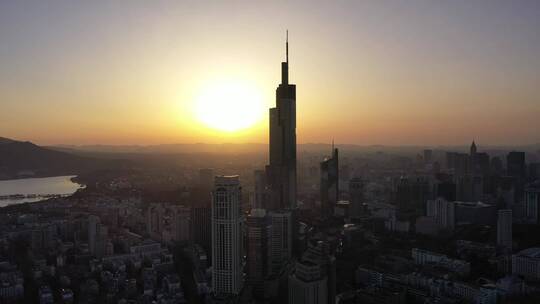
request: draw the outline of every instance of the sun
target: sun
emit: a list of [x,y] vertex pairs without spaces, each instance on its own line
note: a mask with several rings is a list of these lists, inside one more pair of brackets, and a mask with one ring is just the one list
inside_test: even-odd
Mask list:
[[261,94],[254,85],[240,81],[222,81],[203,88],[195,101],[195,114],[198,120],[211,128],[227,132],[233,132],[249,128],[262,119],[264,108]]

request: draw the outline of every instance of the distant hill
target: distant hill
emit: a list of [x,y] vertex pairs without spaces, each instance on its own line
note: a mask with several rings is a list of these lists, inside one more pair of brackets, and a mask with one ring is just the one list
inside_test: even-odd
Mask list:
[[13,143],[14,141],[15,140],[7,139],[9,138],[0,137],[0,144]]
[[108,167],[117,163],[110,160],[103,160],[80,156],[64,152],[53,150],[38,146],[30,142],[23,142],[0,137],[0,180],[5,179],[12,179],[26,177],[40,177],[64,175],[74,175]]

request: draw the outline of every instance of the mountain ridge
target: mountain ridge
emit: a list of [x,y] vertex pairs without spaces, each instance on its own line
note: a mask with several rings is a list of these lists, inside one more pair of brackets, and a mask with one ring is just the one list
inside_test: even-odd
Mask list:
[[30,177],[42,177],[66,175],[76,175],[98,169],[107,167],[114,164],[112,160],[102,160],[73,154],[42,147],[27,141],[19,141],[6,138],[0,136],[0,180],[12,179]]

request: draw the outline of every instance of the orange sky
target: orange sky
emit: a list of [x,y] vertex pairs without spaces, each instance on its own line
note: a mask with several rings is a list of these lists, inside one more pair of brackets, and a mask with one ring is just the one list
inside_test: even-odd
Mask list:
[[540,79],[540,41],[538,33],[540,12],[538,2],[520,2],[521,6],[502,1],[444,3],[417,1],[406,2],[380,1],[297,2],[293,4],[275,2],[262,5],[239,1],[227,4],[199,1],[182,3],[134,1],[129,4],[98,2],[81,4],[65,3],[46,4],[39,1],[34,3],[0,3],[0,119],[0,136],[46,144],[127,144],[253,142],[267,142],[267,117],[250,129],[234,133],[224,133],[210,129],[196,120],[193,110],[196,97],[213,81],[224,79],[248,81],[261,92],[266,108],[273,105],[275,88],[279,82],[280,64],[284,57],[284,31],[290,29],[290,80],[297,84],[298,142],[329,142],[332,138],[341,143],[398,145],[403,144],[463,144],[475,139],[487,144],[515,144],[540,142],[540,105],[538,90]]

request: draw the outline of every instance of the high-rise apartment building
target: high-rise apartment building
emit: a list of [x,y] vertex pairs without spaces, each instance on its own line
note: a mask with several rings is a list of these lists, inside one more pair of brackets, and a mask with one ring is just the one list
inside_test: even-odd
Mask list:
[[96,243],[98,236],[98,225],[100,224],[100,220],[97,216],[91,215],[88,218],[88,229],[87,227],[88,235],[88,246],[90,254],[95,255],[96,253]]
[[442,198],[438,198],[436,199],[427,201],[427,217],[433,217],[439,229],[444,229],[453,230],[455,226],[455,211],[456,207],[454,202],[449,202]]
[[241,188],[238,175],[233,176],[216,176],[214,188],[212,192],[212,263],[213,267],[212,282],[214,295],[238,295],[241,291],[243,287],[243,269],[242,265],[243,247],[243,225],[244,219],[241,208],[242,201]]
[[246,220],[248,238],[247,247],[247,262],[246,269],[248,282],[252,287],[254,297],[259,298],[264,297],[264,281],[270,272],[270,261],[269,256],[271,225],[266,213],[265,209],[252,209]]
[[293,226],[292,219],[292,213],[289,211],[285,211],[273,211],[268,214],[271,223],[270,256],[271,268],[273,274],[278,274],[291,258],[292,256],[292,233],[293,235],[292,226]]
[[211,252],[211,206],[193,206],[191,209],[191,225],[190,229],[192,241],[202,246],[207,253]]
[[532,224],[538,224],[540,217],[540,181],[537,181],[526,185],[524,192],[525,208],[525,214],[526,222]]
[[172,233],[174,241],[189,241],[191,238],[190,228],[191,224],[191,208],[185,206],[179,205],[181,206],[174,206],[171,208],[173,213],[172,224]]

